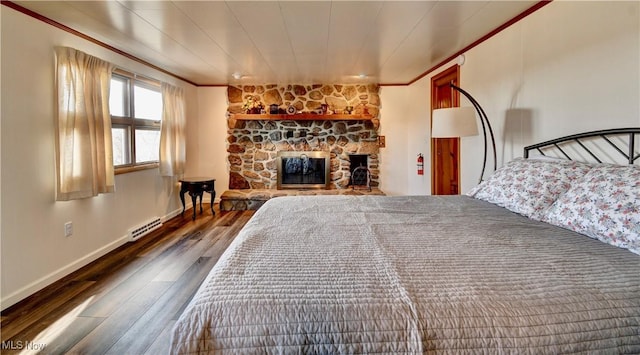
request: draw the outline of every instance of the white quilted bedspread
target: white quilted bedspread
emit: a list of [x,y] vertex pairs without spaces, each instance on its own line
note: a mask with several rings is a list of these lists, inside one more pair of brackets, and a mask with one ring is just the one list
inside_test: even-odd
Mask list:
[[215,266],[177,323],[172,339],[172,353],[196,354],[205,353],[303,353],[322,354],[345,353],[552,353],[575,352],[640,353],[640,256],[554,226],[530,220],[488,203],[467,197],[300,196],[272,198],[254,215]]

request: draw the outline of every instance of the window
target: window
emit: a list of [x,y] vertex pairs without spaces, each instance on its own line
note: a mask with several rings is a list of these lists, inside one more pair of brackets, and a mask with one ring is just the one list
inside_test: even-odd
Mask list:
[[111,77],[109,104],[112,122],[113,162],[117,172],[124,172],[137,167],[156,166],[159,158],[160,124],[162,117],[162,97],[160,84],[147,79],[128,74],[117,70]]

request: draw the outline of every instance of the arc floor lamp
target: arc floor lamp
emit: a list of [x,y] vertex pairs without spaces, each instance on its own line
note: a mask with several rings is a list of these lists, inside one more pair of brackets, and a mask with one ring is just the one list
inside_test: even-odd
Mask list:
[[457,107],[437,109],[433,110],[432,119],[432,138],[455,138],[478,135],[477,125],[475,113],[479,116],[482,127],[484,139],[484,146],[483,165],[479,181],[482,182],[487,164],[488,144],[487,130],[488,128],[493,154],[493,166],[494,172],[497,168],[497,155],[494,134],[491,125],[485,112],[479,104],[469,93],[450,82],[450,87],[464,95],[474,106],[476,112],[470,107]]

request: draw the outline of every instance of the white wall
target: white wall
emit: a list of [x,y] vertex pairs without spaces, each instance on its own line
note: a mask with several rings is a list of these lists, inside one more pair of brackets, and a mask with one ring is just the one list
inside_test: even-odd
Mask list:
[[[431,181],[428,166],[428,158],[430,154],[430,146],[429,139],[430,135],[429,114],[429,95],[430,85],[428,81],[422,81],[410,86],[382,86],[381,91],[381,125],[380,134],[386,136],[386,148],[380,148],[381,162],[380,189],[388,195],[420,195],[429,194]],[[425,158],[425,170],[424,175],[417,175],[417,157],[420,152]]]
[[379,135],[385,135],[386,147],[380,149],[380,189],[388,195],[407,195],[408,173],[407,165],[409,164],[411,156],[408,152],[408,146],[406,143],[410,117],[408,110],[411,107],[405,94],[407,87],[381,87],[380,96],[382,102],[380,116],[381,117]]
[[[498,166],[523,154],[522,149],[525,145],[583,131],[640,125],[640,2],[575,2],[555,1],[464,54],[467,60],[461,68],[461,86],[481,104],[490,119],[496,134],[498,157]],[[389,161],[404,161],[407,156],[411,157],[428,135],[430,84],[431,77],[454,64],[450,63],[408,87],[393,88],[393,95],[386,95],[389,90],[385,87],[381,96],[383,108],[410,105],[400,109],[414,116],[406,119],[407,125],[396,130],[405,130],[406,140],[393,142],[406,145],[386,151],[384,165]],[[482,154],[482,137],[462,137],[461,188],[464,193],[476,184],[481,170]],[[406,164],[410,171],[405,190],[408,194],[422,193],[425,182],[414,177],[415,161],[410,159]],[[398,172],[386,171],[381,177],[383,186],[396,185],[387,179],[403,175]],[[402,137],[402,132],[395,131],[393,136]],[[389,123],[385,112],[384,125]],[[463,99],[462,106],[471,105]],[[424,166],[431,166],[427,159]]]
[[[155,216],[165,217],[181,210],[176,181],[159,176],[157,169],[143,171],[116,176],[116,192],[87,199],[65,202],[55,202],[54,143],[54,45],[70,46],[111,62],[122,68],[183,87],[186,91],[188,128],[198,116],[196,88],[74,36],[1,5],[1,103],[1,226],[1,305],[3,309],[15,302],[74,270],[123,243],[128,229]],[[63,226],[66,221],[73,221],[73,236],[64,238]],[[196,155],[193,149],[188,149],[187,160]]]
[[228,105],[227,98],[227,87],[200,87],[198,90],[199,113],[197,131],[190,131],[189,137],[197,137],[196,141],[198,146],[193,148],[200,153],[197,162],[197,166],[194,171],[189,171],[189,175],[210,176],[216,179],[216,189],[217,195],[216,200],[219,201],[220,194],[228,189],[229,179],[229,173],[226,148],[227,130],[227,122],[226,113]]

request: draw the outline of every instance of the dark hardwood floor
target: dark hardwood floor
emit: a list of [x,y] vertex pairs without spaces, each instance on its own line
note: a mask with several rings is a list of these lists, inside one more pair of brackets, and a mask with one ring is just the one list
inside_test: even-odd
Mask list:
[[220,212],[216,204],[214,217],[208,207],[192,222],[190,210],[168,221],[159,229],[135,242],[126,244],[2,312],[0,332],[2,343],[2,354],[35,353],[39,350],[44,354],[167,354],[173,325],[211,268],[255,211]]

